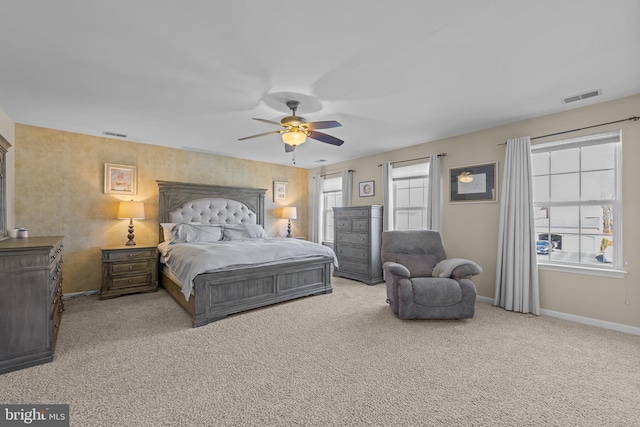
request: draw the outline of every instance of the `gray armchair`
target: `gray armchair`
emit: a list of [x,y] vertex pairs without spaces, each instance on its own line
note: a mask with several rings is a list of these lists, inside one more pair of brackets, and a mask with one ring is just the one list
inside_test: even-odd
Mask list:
[[451,319],[472,318],[475,312],[476,288],[470,277],[482,273],[482,268],[471,261],[463,259],[447,259],[440,235],[437,231],[423,230],[394,230],[383,232],[381,255],[387,290],[387,300],[393,313],[401,319]]

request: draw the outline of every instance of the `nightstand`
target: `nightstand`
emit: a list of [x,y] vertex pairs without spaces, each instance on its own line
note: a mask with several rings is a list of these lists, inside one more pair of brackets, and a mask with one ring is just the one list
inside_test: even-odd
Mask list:
[[132,293],[157,291],[157,251],[156,246],[122,246],[102,248],[103,281],[99,299],[106,299]]

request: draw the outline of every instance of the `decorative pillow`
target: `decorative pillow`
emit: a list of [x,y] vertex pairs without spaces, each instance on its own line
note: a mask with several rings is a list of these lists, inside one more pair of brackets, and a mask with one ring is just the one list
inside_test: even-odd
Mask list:
[[468,265],[472,268],[469,269],[474,271],[478,269],[482,272],[482,270],[478,265],[473,262],[469,260],[456,258],[452,258],[450,259],[446,259],[441,261],[433,268],[432,275],[434,277],[448,278],[451,277],[453,270],[461,266]]
[[174,238],[175,237],[174,228],[178,223],[161,223],[160,225],[162,228],[164,241],[169,242],[171,242]]
[[185,223],[183,224],[179,224],[173,229],[176,230],[175,234],[174,243],[192,243],[199,242],[208,243],[222,240],[222,226],[217,225],[197,224]]
[[257,224],[248,224],[246,225],[241,225],[225,226],[223,232],[224,240],[236,240],[241,239],[262,238],[267,237],[266,231],[263,228],[263,227]]

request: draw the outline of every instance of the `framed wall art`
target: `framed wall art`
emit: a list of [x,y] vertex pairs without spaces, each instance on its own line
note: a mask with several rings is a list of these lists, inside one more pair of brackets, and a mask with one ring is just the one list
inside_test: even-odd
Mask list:
[[359,182],[359,196],[361,197],[365,197],[374,196],[375,194],[375,182],[373,181],[367,181],[363,182]]
[[484,202],[497,202],[498,180],[497,170],[498,166],[497,162],[449,168],[449,175],[450,193],[449,203]]
[[288,183],[284,181],[273,181],[273,201],[276,202],[281,201],[285,201],[287,198],[287,189]]
[[137,170],[136,166],[120,165],[122,164],[104,163],[104,194],[137,195]]

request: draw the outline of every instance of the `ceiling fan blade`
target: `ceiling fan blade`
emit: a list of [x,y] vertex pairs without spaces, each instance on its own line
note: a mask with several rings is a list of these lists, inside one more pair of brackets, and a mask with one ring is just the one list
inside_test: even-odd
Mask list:
[[277,122],[269,120],[257,118],[253,118],[253,120],[255,120],[263,122],[280,126],[282,126],[283,125],[279,122]]
[[241,140],[239,141],[255,138],[274,134],[282,132],[279,130],[275,130],[277,131],[272,131],[254,135],[246,137],[240,138],[237,140]]
[[284,145],[285,147],[285,152],[288,153],[293,152],[295,149],[295,147],[285,143]]
[[308,129],[322,129],[333,128],[343,126],[338,122],[333,120],[331,121],[322,121],[312,122],[304,124],[304,126]]
[[344,141],[327,134],[311,130],[310,130],[308,134],[308,137],[323,142],[338,146],[343,145]]

